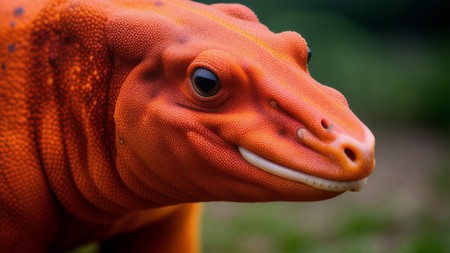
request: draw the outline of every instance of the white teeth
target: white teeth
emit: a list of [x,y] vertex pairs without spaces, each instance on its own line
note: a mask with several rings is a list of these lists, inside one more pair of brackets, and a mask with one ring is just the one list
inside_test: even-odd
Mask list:
[[318,189],[330,191],[360,191],[367,181],[367,177],[362,179],[353,181],[335,181],[322,178],[306,174],[280,165],[265,159],[255,154],[244,148],[239,146],[238,148],[241,155],[245,160],[254,166],[267,172],[281,177],[305,184]]

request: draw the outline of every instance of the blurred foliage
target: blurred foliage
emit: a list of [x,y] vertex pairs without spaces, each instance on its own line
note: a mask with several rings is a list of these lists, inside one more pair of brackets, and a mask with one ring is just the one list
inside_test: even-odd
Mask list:
[[[364,1],[352,0],[345,1],[331,0],[314,1],[316,0],[240,1],[225,1],[220,2],[240,2],[254,10],[262,22],[274,31],[293,30],[299,32],[307,41],[313,52],[313,58],[309,66],[311,74],[322,83],[336,88],[345,94],[353,110],[366,122],[383,124],[388,121],[401,124],[424,124],[447,130],[450,124],[450,40],[449,11],[443,1],[392,0],[368,0]],[[199,1],[207,3],[213,3],[218,1]]]
[[[346,208],[344,216],[339,210],[335,213],[340,217],[323,217],[325,225],[315,227],[316,222],[310,220],[312,216],[304,213],[305,205],[274,203],[253,204],[249,205],[223,203],[221,204],[208,204],[207,208],[220,209],[224,212],[231,212],[230,217],[217,217],[218,211],[207,211],[204,221],[204,252],[211,253],[225,253],[229,252],[240,253],[298,253],[302,252],[315,253],[378,253],[382,252],[401,253],[439,253],[450,252],[450,227],[445,225],[450,223],[448,218],[444,224],[436,217],[431,216],[427,213],[420,213],[413,216],[406,215],[399,217],[388,208],[375,210],[360,208]],[[335,203],[321,207],[331,207],[337,203]],[[221,227],[209,225],[221,223]],[[238,211],[233,211],[235,207]]]

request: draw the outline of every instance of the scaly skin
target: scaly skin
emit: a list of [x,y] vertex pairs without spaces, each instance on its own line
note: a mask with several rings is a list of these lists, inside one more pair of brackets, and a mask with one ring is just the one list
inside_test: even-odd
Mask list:
[[[199,252],[197,220],[200,209],[198,201],[312,201],[334,197],[347,190],[358,190],[374,167],[374,137],[349,109],[345,99],[340,93],[315,81],[307,70],[307,45],[300,35],[293,32],[273,33],[263,26],[249,9],[240,5],[219,4],[208,6],[189,1],[164,0],[44,0],[34,1],[17,0],[0,2],[0,252],[58,252],[92,240],[102,240],[105,252]],[[200,68],[210,74],[207,79],[217,78],[217,93],[207,97],[197,85],[203,81],[195,78]]]

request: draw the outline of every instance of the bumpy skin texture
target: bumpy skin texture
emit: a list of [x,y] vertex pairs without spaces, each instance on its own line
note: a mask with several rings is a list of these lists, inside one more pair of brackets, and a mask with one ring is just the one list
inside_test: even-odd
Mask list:
[[[200,206],[196,203],[206,201],[312,201],[333,197],[352,188],[338,189],[334,182],[362,180],[372,172],[374,165],[374,137],[349,109],[345,99],[340,93],[315,81],[307,71],[307,43],[295,32],[271,33],[245,6],[217,4],[209,6],[183,0],[44,0],[34,1],[16,0],[0,2],[0,252],[59,252],[92,240],[101,240],[105,252],[199,252],[197,222]],[[242,149],[286,168],[297,176],[299,171],[316,177],[305,183],[285,175],[275,175],[252,165]],[[217,94],[206,98],[195,91],[192,75],[199,68],[207,69],[217,76],[221,88]],[[316,184],[332,185],[336,190],[320,188]],[[317,178],[330,180],[324,183]]]

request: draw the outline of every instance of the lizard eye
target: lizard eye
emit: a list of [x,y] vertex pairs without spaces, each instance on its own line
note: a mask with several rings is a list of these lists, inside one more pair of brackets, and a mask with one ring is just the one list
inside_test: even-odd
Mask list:
[[307,53],[307,62],[308,64],[312,56],[312,52],[310,48],[308,46]]
[[200,96],[205,97],[210,97],[215,95],[219,92],[221,88],[218,77],[212,72],[210,70],[203,68],[197,68],[194,72],[191,78],[191,81],[194,89]]

